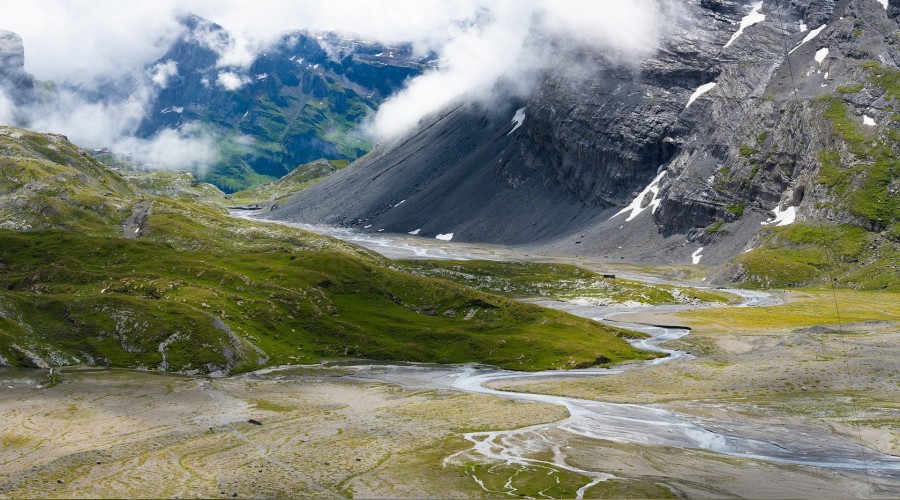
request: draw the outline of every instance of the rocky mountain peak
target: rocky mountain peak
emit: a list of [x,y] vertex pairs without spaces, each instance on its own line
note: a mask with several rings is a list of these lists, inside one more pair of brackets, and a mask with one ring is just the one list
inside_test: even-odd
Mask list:
[[0,86],[13,101],[18,104],[28,100],[33,92],[34,83],[31,75],[26,72],[24,67],[25,59],[25,54],[23,40],[18,34],[5,30],[0,30]]

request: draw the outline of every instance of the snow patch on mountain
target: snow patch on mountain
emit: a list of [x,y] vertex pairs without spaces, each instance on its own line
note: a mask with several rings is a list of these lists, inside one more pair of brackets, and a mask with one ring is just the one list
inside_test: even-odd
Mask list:
[[703,255],[702,254],[704,247],[699,247],[696,251],[691,254],[692,262],[692,264],[699,264],[700,261]]
[[511,122],[515,123],[515,126],[510,131],[507,135],[511,134],[521,126],[524,121],[525,115],[525,107],[523,107],[518,109],[515,113],[514,117],[512,118]]
[[796,219],[796,207],[791,206],[782,211],[779,206],[771,211],[776,215],[773,219],[761,222],[761,225],[767,225],[786,226],[792,224]]
[[743,33],[745,29],[755,24],[765,20],[765,15],[760,13],[763,2],[762,1],[752,4],[752,8],[750,13],[741,19],[739,29],[732,36],[730,40],[725,45],[723,48],[727,48]]
[[700,86],[693,92],[684,108],[686,109],[699,97],[712,89],[716,86],[716,82],[710,82]]
[[824,24],[816,29],[810,31],[801,42],[792,49],[789,53],[790,54],[797,50],[799,47],[815,38],[820,34],[823,29],[828,25]]
[[[626,219],[627,222],[632,220],[649,207],[653,214],[659,207],[661,200],[657,198],[659,191],[659,183],[666,173],[666,171],[662,171],[656,177],[648,186],[638,194],[630,204],[615,214],[610,219],[614,218],[622,214],[630,211],[631,213]],[[648,193],[652,193],[652,199],[645,207],[641,206],[644,199]]]

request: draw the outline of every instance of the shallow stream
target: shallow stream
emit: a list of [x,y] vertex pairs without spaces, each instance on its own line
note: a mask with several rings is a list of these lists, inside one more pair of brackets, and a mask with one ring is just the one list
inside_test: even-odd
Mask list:
[[[448,389],[565,406],[570,415],[566,420],[513,430],[469,433],[464,436],[474,445],[465,451],[512,465],[563,469],[592,478],[592,482],[578,491],[579,499],[588,487],[614,476],[601,471],[585,470],[568,464],[561,450],[560,432],[592,439],[638,444],[705,450],[730,456],[858,473],[900,482],[900,457],[885,454],[813,425],[750,423],[736,415],[734,420],[717,420],[678,414],[656,405],[611,403],[560,396],[504,391],[489,387],[492,383],[517,379],[609,376],[641,365],[561,371],[517,372],[476,365],[384,364],[365,362],[340,363],[353,370],[352,378],[381,381],[418,389]],[[499,258],[495,252],[468,245],[460,248],[423,239],[421,246],[412,238],[360,233],[347,229],[288,224],[307,230],[345,240],[378,252],[390,258],[470,259]],[[662,347],[663,343],[691,333],[685,328],[622,322],[609,319],[613,315],[628,312],[668,312],[696,307],[688,305],[653,306],[630,308],[579,305],[553,300],[535,300],[537,304],[646,333],[650,337],[631,341],[638,348],[666,353],[666,357],[644,362],[649,364],[677,362],[692,357],[689,353]],[[777,296],[764,292],[732,289],[726,291],[741,297],[743,307],[776,305],[782,302]],[[554,453],[551,460],[534,459],[535,451],[549,449]]]

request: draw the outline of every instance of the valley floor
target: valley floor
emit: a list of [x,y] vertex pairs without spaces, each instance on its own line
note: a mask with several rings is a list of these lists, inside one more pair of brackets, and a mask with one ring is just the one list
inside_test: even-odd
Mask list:
[[[637,364],[597,376],[549,376],[503,379],[486,385],[488,393],[478,393],[460,381],[475,368],[327,364],[264,370],[230,378],[191,377],[140,371],[67,368],[48,376],[46,370],[0,369],[0,497],[503,497],[507,496],[608,498],[612,497],[775,498],[863,497],[890,498],[900,497],[900,389],[895,346],[900,337],[900,312],[892,295],[840,293],[848,312],[839,327],[825,309],[827,293],[811,291],[785,295],[788,305],[752,308],[717,307],[698,310],[615,315],[615,320],[692,326],[693,332],[663,346],[692,353],[669,362]],[[585,416],[572,414],[601,404],[596,401],[634,404],[622,408],[689,423],[672,427],[698,443],[695,447],[666,444],[667,423],[647,428],[646,439],[624,426],[628,439],[603,438],[577,428]],[[853,461],[858,467],[823,467],[717,451],[718,443],[702,442],[707,436],[750,447],[757,438],[800,449],[821,443],[821,451],[811,448],[810,463],[836,458]],[[518,400],[514,394],[489,393],[494,389],[582,398],[577,405],[561,404],[552,395],[537,401]],[[451,256],[472,250],[435,246],[425,251]],[[481,253],[506,259],[505,249],[487,249]],[[397,243],[385,238],[379,245],[396,249]],[[694,426],[710,431],[692,435]],[[617,430],[608,420],[604,432]],[[689,279],[682,270],[671,274]]]
[[[730,456],[707,450],[587,438],[550,424],[570,417],[564,406],[444,389],[425,389],[426,378],[416,377],[390,383],[361,379],[352,368],[319,366],[272,370],[232,378],[214,379],[122,370],[65,369],[49,382],[46,371],[6,369],[0,373],[0,418],[6,424],[0,436],[0,497],[33,497],[466,497],[529,496],[574,497],[577,490],[610,473],[614,478],[585,491],[585,497],[654,497],[680,495],[696,498],[738,497],[773,498],[857,497],[892,498],[900,492],[899,482],[858,471],[842,471]],[[603,400],[654,402],[721,432],[760,424],[829,434],[833,431],[854,442],[858,422],[867,446],[888,453],[897,453],[897,408],[888,391],[879,399],[841,391],[756,395],[755,389],[789,373],[758,364],[759,352],[733,353],[729,363],[704,359],[644,366],[602,377],[543,380],[526,384],[503,382],[504,388],[572,394]],[[511,463],[485,459],[472,445],[477,442],[498,443],[488,448],[514,450]],[[875,351],[897,333],[879,332],[853,345]],[[808,346],[801,342],[778,362],[807,352]],[[389,369],[375,367],[367,375],[388,378]],[[881,348],[884,364],[893,351]],[[526,428],[517,432],[487,432]]]

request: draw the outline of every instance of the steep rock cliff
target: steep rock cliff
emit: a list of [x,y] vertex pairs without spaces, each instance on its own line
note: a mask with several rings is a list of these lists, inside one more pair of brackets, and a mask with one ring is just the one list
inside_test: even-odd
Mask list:
[[[454,233],[454,240],[531,245],[543,250],[660,263],[720,263],[761,245],[760,230],[792,224],[851,224],[875,233],[896,234],[896,157],[890,153],[897,129],[894,101],[898,55],[893,3],[886,8],[875,0],[835,1],[830,0],[749,2],[708,0],[687,4],[670,20],[656,53],[634,64],[611,60],[601,51],[580,48],[584,64],[576,71],[570,66],[549,67],[534,92],[524,99],[492,99],[489,104],[461,103],[423,121],[415,131],[381,146],[353,166],[301,194],[271,214],[273,218],[342,224],[369,231],[418,232],[425,236]],[[823,176],[823,158],[834,158],[833,173]],[[883,145],[883,151],[862,150],[868,139]]]

